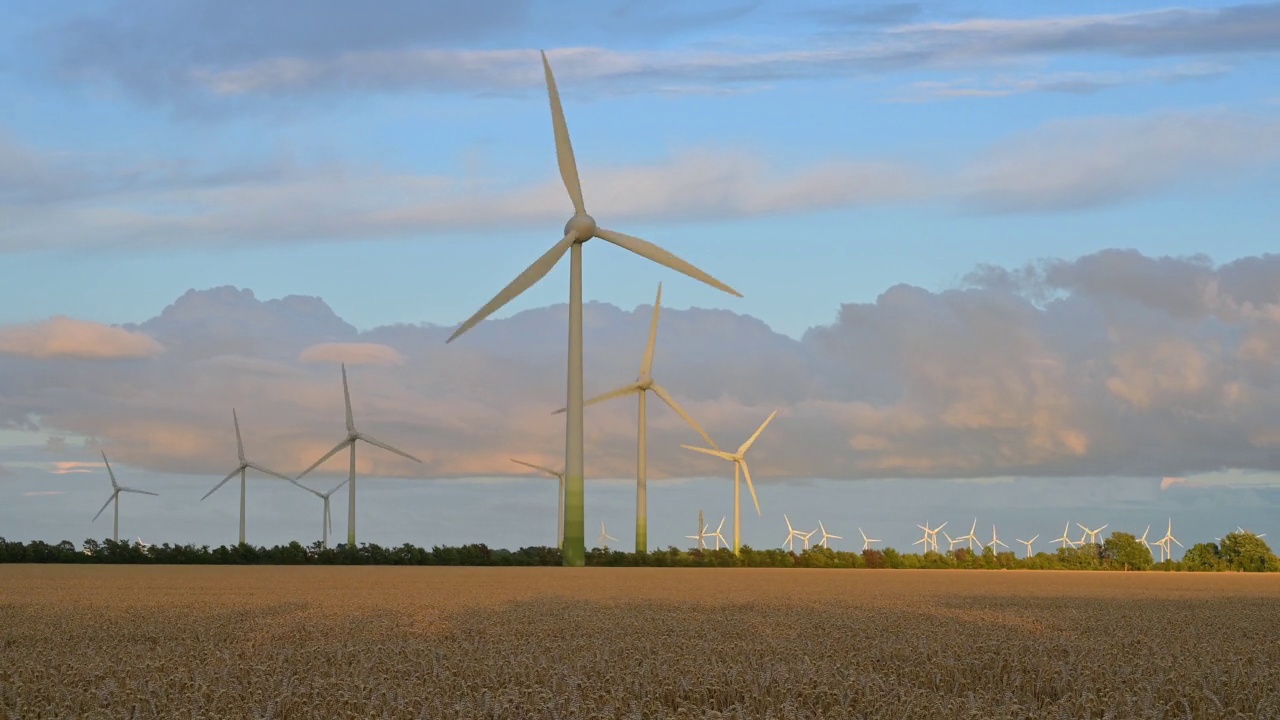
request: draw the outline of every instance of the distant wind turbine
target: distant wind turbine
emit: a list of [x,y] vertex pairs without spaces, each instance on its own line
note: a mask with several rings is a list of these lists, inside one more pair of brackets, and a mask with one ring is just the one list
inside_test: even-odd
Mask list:
[[789,517],[784,513],[784,521],[786,522],[788,533],[782,544],[788,546],[789,552],[794,552],[794,543],[797,538],[804,538],[804,533],[795,529],[794,528],[789,521]]
[[113,532],[113,541],[118,542],[119,508],[119,495],[123,492],[128,492],[154,496],[158,496],[158,493],[121,486],[117,482],[111,467],[103,451],[102,456],[107,469],[113,490],[112,494],[93,518],[94,522],[109,505],[115,502]]
[[761,512],[749,469],[745,459],[746,453],[777,414],[777,409],[771,413],[750,438],[745,441],[735,453],[728,453],[717,449],[705,448],[687,445],[682,445],[683,448],[731,461],[734,465],[734,516],[735,520],[733,549],[735,555],[739,553],[740,545],[741,518],[740,513],[741,504],[740,493],[740,476],[744,476],[759,517]]
[[862,551],[870,550],[873,543],[881,542],[881,540],[868,537],[859,526],[858,530],[863,540]]
[[563,559],[565,565],[582,566],[585,562],[583,423],[582,268],[582,245],[593,238],[599,238],[728,293],[741,297],[740,293],[666,250],[639,238],[599,227],[594,219],[586,210],[576,164],[557,88],[550,65],[543,52],[542,60],[550,104],[558,163],[561,177],[574,207],[574,214],[565,226],[563,238],[511,282],[478,311],[459,326],[450,337],[452,341],[532,286],[549,272],[566,252],[570,254],[570,279],[565,471],[566,477],[565,521]]
[[1077,546],[1075,542],[1070,539],[1068,534],[1071,522],[1069,520],[1064,527],[1064,532],[1061,537],[1053,541],[1054,542],[1061,543],[1060,549],[1065,549],[1069,547],[1073,548]]
[[564,510],[565,482],[565,472],[557,471],[547,467],[512,458],[512,462],[534,469],[550,477],[558,479],[558,490],[557,494],[558,500],[557,531],[557,547],[563,550]]
[[999,553],[999,547],[1009,548],[1009,546],[998,539],[996,526],[993,522],[993,532],[992,541],[986,546],[992,548],[997,553]]
[[318,497],[323,501],[322,532],[322,548],[328,549],[329,545],[329,536],[332,531],[332,524],[330,510],[330,499],[332,495],[349,482],[347,478],[327,492],[322,493],[291,479],[290,482]]
[[698,517],[698,525],[699,529],[696,535],[692,536],[684,536],[688,539],[694,540],[698,545],[699,549],[706,549],[706,544],[705,539],[710,536],[707,534],[708,526],[705,524],[702,510],[699,510]]
[[956,538],[959,541],[968,541],[968,548],[971,553],[974,552],[974,544],[978,542],[976,535],[976,525],[977,519],[975,518],[968,534],[967,535]]
[[605,528],[605,521],[601,520],[601,528],[600,535],[598,539],[600,547],[605,550],[608,550],[607,540],[617,541],[617,538],[608,535]]
[[1016,539],[1016,541],[1025,545],[1026,547],[1026,558],[1030,558],[1032,555],[1032,543],[1039,538],[1038,534],[1029,540]]
[[708,536],[715,538],[715,548],[718,552],[721,548],[722,543],[727,549],[728,545],[728,542],[723,536],[721,532],[726,520],[723,516],[715,532]]
[[279,473],[247,460],[245,454],[241,433],[235,409],[233,407],[233,423],[235,428],[239,465],[201,498],[201,502],[210,496],[238,474],[240,478],[240,501],[239,544],[243,546],[246,542],[245,528],[246,524],[246,481],[247,469],[254,469],[260,472],[292,483],[293,479]]
[[1172,535],[1172,522],[1170,517],[1168,524],[1166,535],[1156,544],[1162,548],[1162,562],[1168,560],[1172,560],[1172,547],[1171,543],[1176,543],[1179,547],[1183,547],[1179,541]]
[[821,533],[821,539],[816,545],[826,548],[829,548],[829,539],[843,539],[843,537],[834,535],[827,532],[821,520],[819,521],[819,529]]
[[1080,527],[1084,533],[1081,541],[1081,545],[1085,544],[1084,538],[1088,539],[1088,544],[1098,544],[1098,535],[1107,528],[1109,524],[1105,524],[1097,529],[1096,530],[1092,530],[1079,523],[1075,523]]
[[348,548],[356,548],[356,442],[362,441],[418,463],[423,462],[410,454],[358,431],[354,421],[345,364],[341,365],[346,418],[347,436],[334,447],[294,479],[299,480],[336,454],[345,448],[349,448],[349,467],[348,484],[349,496],[348,519]]

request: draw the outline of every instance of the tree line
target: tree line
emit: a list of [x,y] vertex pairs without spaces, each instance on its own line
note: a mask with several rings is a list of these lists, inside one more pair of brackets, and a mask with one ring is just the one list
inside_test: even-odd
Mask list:
[[[687,567],[956,569],[1280,572],[1280,561],[1260,536],[1240,531],[1227,534],[1219,542],[1194,544],[1179,561],[1155,562],[1150,550],[1131,534],[1117,531],[1101,543],[1037,553],[1030,557],[1018,557],[1013,551],[995,552],[988,546],[979,553],[963,548],[948,552],[902,553],[892,548],[845,552],[817,546],[798,553],[781,549],[757,550],[745,545],[738,556],[727,550],[669,548],[645,553],[633,553],[596,548],[587,553],[587,566],[628,567]],[[245,544],[219,547],[163,544],[145,546],[137,542],[87,539],[79,549],[70,540],[57,543],[8,541],[0,536],[0,563],[247,565],[556,566],[562,565],[560,549],[540,546],[513,550],[489,548],[486,544],[421,548],[407,543],[397,547],[385,547],[369,542],[352,548],[342,544],[326,549],[318,542],[306,547],[296,541],[268,548]]]

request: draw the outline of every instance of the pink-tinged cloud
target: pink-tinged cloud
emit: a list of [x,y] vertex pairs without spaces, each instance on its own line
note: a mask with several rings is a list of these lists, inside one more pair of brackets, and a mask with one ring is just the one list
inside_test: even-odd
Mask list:
[[374,343],[320,343],[306,348],[298,356],[299,361],[307,363],[344,363],[348,365],[372,365],[389,366],[402,365],[406,358],[398,351],[390,346]]
[[60,496],[66,493],[63,491],[30,491],[22,493],[24,497]]
[[1162,490],[1166,490],[1176,485],[1185,485],[1187,482],[1186,478],[1182,477],[1165,477],[1161,479],[1160,488]]
[[51,474],[64,474],[91,473],[103,467],[102,463],[90,462],[68,461],[59,461],[52,463],[52,467],[47,471]]
[[33,358],[132,359],[153,357],[164,351],[162,345],[147,335],[117,327],[73,319],[65,316],[57,316],[40,322],[0,327],[0,352]]

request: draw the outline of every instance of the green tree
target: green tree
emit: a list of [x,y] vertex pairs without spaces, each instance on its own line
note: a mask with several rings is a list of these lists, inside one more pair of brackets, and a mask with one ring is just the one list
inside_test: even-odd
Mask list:
[[1213,543],[1198,543],[1189,548],[1183,556],[1182,563],[1185,569],[1191,571],[1217,571],[1223,569],[1222,562],[1218,546]]
[[1271,572],[1280,571],[1280,561],[1261,537],[1249,532],[1240,531],[1230,533],[1221,539],[1219,556],[1228,569],[1249,572]]
[[1112,566],[1117,569],[1140,570],[1149,570],[1155,562],[1151,553],[1133,534],[1122,532],[1114,532],[1104,541],[1102,556],[1109,559]]

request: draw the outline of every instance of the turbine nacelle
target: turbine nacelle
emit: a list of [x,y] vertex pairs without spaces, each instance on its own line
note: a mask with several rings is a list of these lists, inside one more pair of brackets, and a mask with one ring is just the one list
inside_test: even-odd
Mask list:
[[567,236],[573,235],[575,244],[581,244],[596,236],[596,232],[598,228],[596,221],[591,215],[584,213],[577,213],[566,224],[564,228],[564,235]]

